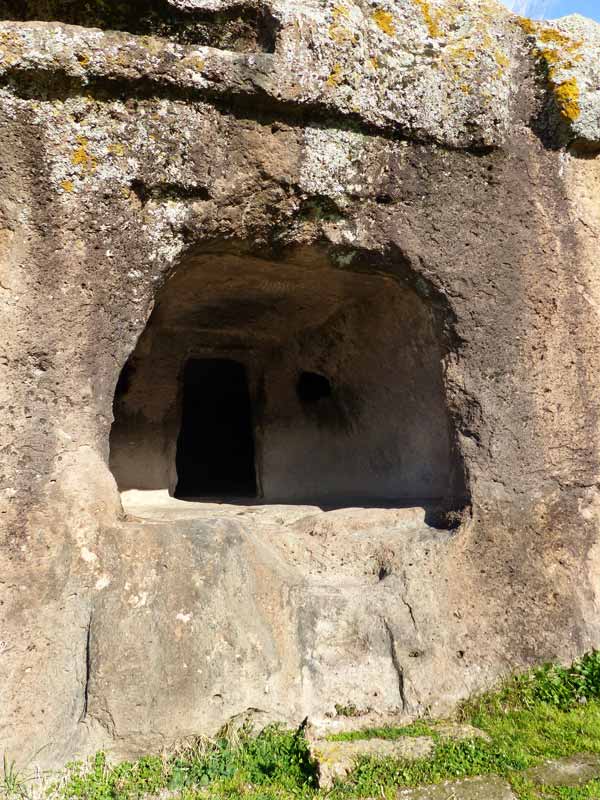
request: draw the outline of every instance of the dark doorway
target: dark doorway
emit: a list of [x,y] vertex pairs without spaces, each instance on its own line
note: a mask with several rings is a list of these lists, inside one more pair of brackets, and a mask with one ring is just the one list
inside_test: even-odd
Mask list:
[[187,362],[184,373],[182,423],[177,446],[177,465],[178,481],[175,497],[182,498],[230,495],[256,496],[256,481],[251,403],[245,367],[236,361],[224,359],[194,359]]

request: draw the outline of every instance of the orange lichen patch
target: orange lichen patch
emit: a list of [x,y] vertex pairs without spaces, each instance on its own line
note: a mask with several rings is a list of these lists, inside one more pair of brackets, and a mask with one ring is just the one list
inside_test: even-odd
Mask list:
[[582,46],[583,42],[578,40],[573,39],[552,28],[545,28],[539,32],[539,39],[546,44],[554,44],[560,47],[568,49],[577,49]]
[[501,79],[505,71],[510,65],[510,59],[506,53],[501,50],[495,49],[493,52],[493,56],[498,66],[495,76],[497,80]]
[[559,110],[564,119],[571,122],[575,121],[581,116],[580,95],[580,91],[575,77],[553,86],[555,96]]
[[343,72],[341,64],[335,64],[332,69],[331,73],[327,79],[327,85],[333,87],[338,86],[342,82],[343,78]]
[[537,31],[537,27],[536,23],[532,20],[528,18],[524,17],[517,17],[517,24],[529,35],[536,35]]
[[72,161],[73,165],[80,167],[83,172],[91,173],[95,172],[97,165],[97,161],[95,157],[88,152],[88,141],[85,137],[77,136],[78,146],[72,156]]
[[472,41],[462,39],[444,48],[439,64],[442,69],[448,73],[462,91],[466,91],[463,87],[469,82],[469,75],[472,71],[472,65],[478,56]]
[[553,92],[559,112],[565,121],[574,122],[581,116],[580,91],[575,75],[564,79],[564,71],[572,70],[582,57],[580,52],[583,42],[572,38],[555,29],[525,18],[518,18],[518,24],[529,35],[536,38],[537,42],[534,52],[536,56],[544,61],[547,68],[549,85]]
[[421,10],[424,20],[431,38],[436,38],[441,35],[441,31],[437,16],[432,13],[429,2],[426,0],[414,0]]
[[372,17],[375,22],[382,31],[389,36],[396,36],[396,26],[392,14],[382,9],[377,9],[372,15]]
[[571,60],[579,60],[581,57],[578,53],[584,42],[573,39],[554,28],[548,27],[527,18],[519,17],[517,21],[519,25],[528,35],[534,36],[541,45],[548,45],[544,47],[537,46],[537,51],[550,63],[557,64],[565,60],[565,57],[572,57]]
[[356,34],[348,28],[346,21],[350,19],[350,13],[348,8],[342,5],[337,5],[332,9],[333,21],[329,27],[328,33],[330,38],[338,44],[342,44],[346,42],[350,42],[354,43],[358,40]]
[[61,181],[60,185],[64,192],[68,193],[72,193],[74,190],[74,185],[73,181],[69,180],[65,180]]
[[457,61],[463,63],[468,63],[475,60],[477,53],[472,47],[468,47],[464,42],[459,42],[448,47],[447,49],[448,53],[453,61]]
[[89,56],[90,55],[88,55],[84,53],[78,53],[76,56],[79,63],[83,68],[85,68],[89,65],[91,60]]

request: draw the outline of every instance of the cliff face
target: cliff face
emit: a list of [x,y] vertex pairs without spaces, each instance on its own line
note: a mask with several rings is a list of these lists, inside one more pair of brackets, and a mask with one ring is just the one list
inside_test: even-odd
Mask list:
[[[80,9],[80,3],[0,1],[0,221],[1,401],[0,740],[8,753],[49,765],[105,746],[124,754],[160,746],[189,733],[212,732],[234,716],[339,725],[334,706],[354,705],[369,720],[440,712],[507,669],[549,658],[567,659],[600,643],[599,444],[600,26],[576,16],[542,25],[515,17],[493,2],[240,2],[185,0]],[[184,362],[225,357],[244,365],[254,415],[257,493],[284,506],[242,514],[211,506],[122,507],[117,487],[176,491]],[[301,390],[303,373],[328,379],[316,400]],[[312,500],[338,508],[328,512],[306,507]],[[355,510],[362,492],[376,508]]]

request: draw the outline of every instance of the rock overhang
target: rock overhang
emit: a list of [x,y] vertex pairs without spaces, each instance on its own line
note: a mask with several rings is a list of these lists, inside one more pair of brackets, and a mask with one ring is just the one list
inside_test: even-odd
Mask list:
[[[376,3],[366,0],[298,4],[277,0],[263,5],[277,29],[273,52],[240,53],[213,47],[182,45],[165,38],[70,26],[56,22],[0,22],[0,80],[9,86],[34,71],[51,76],[65,76],[90,91],[97,82],[125,82],[211,98],[226,96],[261,107],[343,119],[365,131],[436,143],[451,148],[478,149],[501,146],[514,128],[529,125],[532,109],[518,99],[523,88],[541,62],[541,81],[558,120],[540,122],[552,144],[558,146],[574,141],[593,149],[600,141],[600,25],[576,16],[550,23],[534,23],[511,14],[498,3],[478,0],[460,3],[417,0]],[[215,12],[256,6],[250,3],[187,2],[172,7],[188,12]]]

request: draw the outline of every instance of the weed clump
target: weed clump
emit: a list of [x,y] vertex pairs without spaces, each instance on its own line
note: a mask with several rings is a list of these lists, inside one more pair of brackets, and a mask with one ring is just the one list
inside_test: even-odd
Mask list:
[[275,786],[280,790],[296,794],[307,789],[317,789],[317,768],[312,758],[302,727],[295,731],[289,731],[273,724],[255,736],[249,726],[236,733],[225,731],[214,740],[200,737],[186,742],[174,753],[168,756],[147,756],[135,762],[124,762],[114,766],[109,765],[105,753],[98,753],[88,764],[76,763],[68,765],[65,779],[50,788],[50,794],[58,800],[134,800],[146,796],[158,795],[164,789],[175,791],[201,790],[212,785],[230,785]]
[[483,713],[495,715],[522,708],[531,709],[541,702],[565,711],[592,700],[600,700],[600,651],[593,650],[568,667],[552,664],[547,664],[520,675],[516,675],[505,681],[499,689],[476,697],[464,703],[459,712],[463,719],[479,716]]

